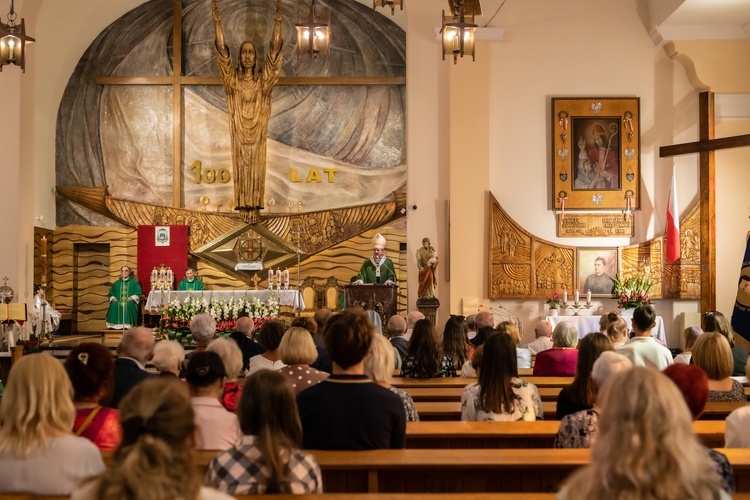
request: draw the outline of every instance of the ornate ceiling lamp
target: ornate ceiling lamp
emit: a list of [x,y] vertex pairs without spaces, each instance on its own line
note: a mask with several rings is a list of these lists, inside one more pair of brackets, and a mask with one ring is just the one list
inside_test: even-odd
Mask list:
[[395,15],[395,10],[397,6],[400,7],[400,10],[403,10],[403,0],[373,0],[373,9],[380,7],[384,8],[386,7],[390,7],[392,15]]
[[463,0],[450,0],[452,15],[446,16],[443,10],[443,20],[440,32],[442,36],[442,45],[443,61],[447,54],[453,54],[454,64],[456,64],[459,56],[471,55],[473,62],[475,59],[475,44],[476,30],[477,26],[474,22],[474,12],[472,11],[470,15],[469,22],[466,21],[465,10],[465,4]]
[[301,13],[299,22],[295,25],[297,30],[297,43],[298,55],[305,51],[317,62],[318,54],[330,55],[330,40],[331,36],[330,23],[330,11],[328,14],[328,23],[321,22],[320,19],[316,20],[315,12],[316,0],[312,0],[309,15],[309,20],[303,23]]
[[17,16],[14,10],[14,0],[11,0],[10,9],[8,16],[7,25],[0,20],[0,72],[4,65],[14,64],[20,67],[25,74],[25,46],[35,41],[35,39],[27,36],[25,33],[25,26],[23,18],[17,26],[15,21]]

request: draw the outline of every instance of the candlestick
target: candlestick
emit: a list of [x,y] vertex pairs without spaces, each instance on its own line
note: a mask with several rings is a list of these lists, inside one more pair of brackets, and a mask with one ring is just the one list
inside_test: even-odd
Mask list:
[[576,290],[575,293],[575,304],[578,304],[579,302],[580,294],[578,290]]
[[591,291],[590,288],[587,292],[587,299],[586,303],[589,304],[591,304]]

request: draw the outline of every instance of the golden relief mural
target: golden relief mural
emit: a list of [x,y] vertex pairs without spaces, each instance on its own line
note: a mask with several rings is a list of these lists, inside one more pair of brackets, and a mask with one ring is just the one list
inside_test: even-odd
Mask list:
[[[489,286],[489,299],[543,299],[556,292],[560,294],[567,290],[570,294],[575,290],[574,281],[578,271],[575,255],[578,248],[553,243],[537,237],[526,231],[504,211],[491,192],[489,198],[490,211]],[[624,279],[647,275],[655,285],[650,296],[655,299],[700,299],[700,240],[699,207],[697,203],[680,222],[681,240],[681,258],[671,265],[665,264],[663,235],[642,243],[614,249],[620,257],[617,267],[619,273]]]

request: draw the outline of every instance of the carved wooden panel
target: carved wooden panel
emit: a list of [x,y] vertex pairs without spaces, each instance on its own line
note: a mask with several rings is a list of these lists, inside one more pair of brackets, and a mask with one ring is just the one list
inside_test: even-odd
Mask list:
[[681,257],[671,265],[664,263],[664,287],[663,298],[700,299],[701,285],[700,236],[700,211],[699,204],[697,203],[680,223],[680,235]]
[[663,298],[662,276],[663,268],[663,237],[659,237],[641,244],[620,248],[621,259],[619,272],[623,279],[640,277],[647,274],[654,285],[650,295],[651,298],[656,299]]

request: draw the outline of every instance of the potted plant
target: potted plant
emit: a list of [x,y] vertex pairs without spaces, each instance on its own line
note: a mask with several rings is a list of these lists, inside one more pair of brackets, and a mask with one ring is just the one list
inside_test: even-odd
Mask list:
[[617,300],[618,307],[622,312],[626,311],[630,311],[643,304],[650,304],[649,294],[653,288],[653,284],[650,280],[650,277],[646,275],[633,278],[622,279],[621,275],[617,274],[614,280],[613,298]]
[[547,297],[545,301],[549,308],[549,316],[558,316],[558,310],[562,303],[562,301],[557,292],[554,292],[551,297]]

